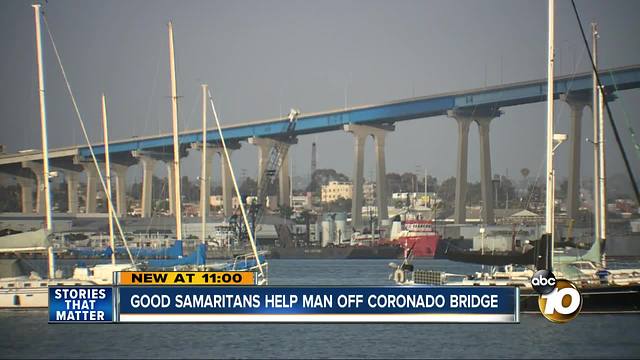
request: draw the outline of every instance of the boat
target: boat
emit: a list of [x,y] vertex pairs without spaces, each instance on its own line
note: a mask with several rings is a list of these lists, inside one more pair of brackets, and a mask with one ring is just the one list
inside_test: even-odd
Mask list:
[[[402,229],[398,232],[392,231],[391,241],[397,243],[407,252],[411,251],[414,258],[431,258],[435,257],[440,242],[442,238],[434,229],[433,221],[416,219],[417,220],[407,220],[401,223]],[[393,224],[397,226],[398,221]]]
[[[288,246],[271,247],[268,257],[279,259],[397,259],[402,257],[403,249],[398,243],[383,238],[383,231],[378,230],[370,231],[369,228],[365,228],[361,231],[354,231],[348,239],[348,241],[342,241],[341,236],[343,233],[343,228],[335,229],[330,225],[324,229],[329,231],[323,234],[322,242],[315,245],[310,244],[298,246],[291,246],[295,244],[290,242]],[[337,234],[341,234],[336,238],[333,237]]]
[[[48,252],[49,278],[44,278],[19,257],[11,259],[3,259],[0,269],[0,308],[22,309],[27,308],[48,308],[48,286],[89,285],[96,284],[88,280],[72,279],[63,279],[60,271],[53,271],[54,263],[53,252]],[[49,230],[44,229],[5,236],[0,239],[0,252],[5,253],[19,254],[24,251],[31,252],[44,252],[51,247]]]
[[52,222],[51,199],[49,180],[50,176],[49,167],[47,133],[46,110],[44,79],[44,72],[42,58],[41,19],[41,5],[33,4],[34,9],[36,37],[38,78],[39,90],[43,169],[43,187],[45,208],[44,229],[3,236],[0,243],[0,252],[10,252],[18,254],[23,251],[46,251],[48,262],[48,278],[44,279],[36,272],[32,272],[28,275],[8,276],[0,278],[0,308],[48,308],[48,292],[49,286],[58,285],[89,285],[93,282],[73,279],[61,279],[61,272],[55,270],[55,257],[50,239],[52,231]]
[[515,227],[512,231],[494,230],[480,229],[480,234],[473,238],[473,247],[477,250],[462,249],[448,242],[439,249],[438,253],[440,258],[461,262],[472,263],[487,265],[507,265],[511,264],[520,265],[534,265],[536,257],[536,247],[539,242],[530,240],[524,240],[523,236],[525,237],[531,235],[526,231],[517,231]]
[[[573,257],[554,256],[554,204],[555,206],[553,156],[555,148],[564,140],[563,136],[553,133],[553,16],[554,0],[549,0],[549,49],[547,103],[547,167],[545,231],[536,247],[534,266],[518,267],[511,265],[499,267],[492,266],[490,271],[471,274],[455,274],[431,270],[415,269],[411,261],[411,256],[407,256],[400,265],[391,262],[392,274],[388,277],[399,285],[406,285],[495,286],[515,286],[520,288],[520,307],[522,311],[539,313],[538,293],[533,290],[531,280],[536,270],[552,270],[556,278],[569,280],[579,289],[583,299],[581,313],[640,313],[640,269],[622,269],[615,271],[608,269],[603,251],[606,237],[605,205],[604,152],[600,150],[596,159],[596,169],[595,194],[600,194],[600,211],[596,211],[596,236],[590,250],[578,260]],[[594,67],[594,100],[600,98],[599,102],[595,101],[594,111],[598,108],[602,109],[604,93],[602,87],[598,86],[597,73]],[[599,137],[604,135],[602,110],[597,117],[594,112],[594,120]]]
[[513,251],[505,251],[487,252],[479,251],[459,250],[455,248],[450,248],[444,251],[444,258],[453,261],[486,265],[507,265],[512,264],[523,265],[534,264],[535,258],[535,252],[533,248],[531,248],[525,252]]
[[[135,259],[158,259],[179,258],[184,256],[182,240],[175,240],[171,246],[157,248],[151,247],[128,247],[128,251],[125,246],[115,246],[115,254],[116,258],[128,258],[128,252],[130,252]],[[94,259],[99,258],[110,258],[113,252],[111,246],[104,247],[106,248],[82,247],[76,247],[65,249],[65,256],[72,258]]]
[[403,248],[396,244],[387,243],[385,244],[379,244],[375,246],[355,246],[347,245],[322,247],[318,246],[288,247],[275,247],[270,249],[268,257],[272,259],[397,259],[402,257],[403,252]]

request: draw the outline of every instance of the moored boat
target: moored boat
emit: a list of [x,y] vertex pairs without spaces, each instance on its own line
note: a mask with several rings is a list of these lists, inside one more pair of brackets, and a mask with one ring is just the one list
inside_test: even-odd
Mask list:
[[407,252],[411,251],[413,257],[420,258],[433,258],[436,254],[440,242],[442,238],[435,230],[432,221],[428,220],[407,220],[402,224],[403,228],[400,232],[394,233],[392,236],[391,241],[398,244]]

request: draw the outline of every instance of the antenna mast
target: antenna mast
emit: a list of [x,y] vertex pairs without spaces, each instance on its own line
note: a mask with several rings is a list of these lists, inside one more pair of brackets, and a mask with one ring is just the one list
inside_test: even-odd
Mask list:
[[181,201],[181,187],[180,164],[180,149],[178,127],[178,114],[177,91],[175,64],[174,43],[173,29],[172,22],[168,22],[169,36],[170,58],[171,95],[172,107],[173,146],[174,158],[173,160],[174,176],[174,190],[175,195],[174,208],[176,223],[176,237],[178,240],[182,240]]
[[549,271],[553,266],[554,230],[554,175],[553,160],[554,130],[554,16],[555,0],[548,0],[548,72],[547,77],[548,81],[547,88],[547,128],[546,132],[547,136],[546,143],[546,201],[545,224],[545,231],[550,237],[550,258]]
[[[42,155],[43,165],[43,192],[45,203],[45,228],[48,233],[52,231],[51,198],[50,193],[50,178],[48,154],[47,122],[46,113],[45,88],[45,82],[43,64],[41,22],[40,4],[33,4],[35,19],[37,63],[40,108],[41,130]],[[53,248],[50,244],[47,249],[48,253],[48,274],[50,279],[55,278],[55,262],[54,257]]]
[[113,213],[111,197],[112,196],[110,162],[109,143],[107,119],[106,98],[104,94],[102,94],[102,119],[105,154],[105,163],[106,185],[108,204],[108,213],[109,235],[109,239],[112,252],[111,257],[111,261],[112,265],[116,265],[115,252],[114,230],[113,217]]

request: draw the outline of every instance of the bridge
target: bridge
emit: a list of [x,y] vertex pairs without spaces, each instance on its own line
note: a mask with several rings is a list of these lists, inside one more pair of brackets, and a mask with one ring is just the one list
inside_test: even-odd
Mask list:
[[[482,217],[486,223],[494,223],[491,177],[490,140],[490,124],[493,119],[499,117],[507,107],[546,101],[546,79],[528,81],[400,100],[382,104],[355,107],[332,111],[299,115],[295,129],[296,136],[332,131],[347,131],[354,135],[353,198],[352,217],[355,228],[362,224],[364,144],[369,136],[373,137],[376,153],[378,214],[381,219],[387,218],[387,199],[385,177],[385,137],[399,122],[444,115],[457,121],[458,129],[455,213],[455,223],[464,223],[467,175],[468,133],[472,122],[477,122],[480,137],[481,179],[482,197],[484,204]],[[140,163],[143,167],[142,216],[151,217],[152,174],[158,161],[166,163],[170,174],[172,173],[172,134],[164,134],[114,141],[109,144],[113,173],[116,180],[116,209],[121,216],[126,214],[126,174],[128,167]],[[577,215],[580,177],[581,117],[584,106],[591,106],[592,82],[591,72],[555,78],[554,98],[567,102],[571,109],[569,184],[567,205],[569,219]],[[88,146],[80,145],[50,151],[49,155],[52,168],[64,174],[68,187],[69,213],[79,212],[77,190],[80,172],[85,172],[87,177],[86,212],[96,212],[97,171],[91,160]],[[242,140],[259,147],[259,175],[271,147],[281,140],[287,128],[288,118],[278,118],[223,127],[224,138],[234,150],[240,148]],[[34,151],[0,155],[0,173],[14,178],[21,187],[22,213],[33,213],[33,189],[42,189],[42,153]],[[601,70],[600,77],[609,101],[613,100],[615,92],[640,87],[640,65]],[[182,132],[179,137],[183,156],[187,156],[189,148],[207,152],[208,159],[221,152],[220,138],[216,128],[207,130],[207,148],[202,150],[202,132],[198,130]],[[224,211],[227,216],[231,214],[232,193],[228,163],[223,162],[221,169]],[[288,162],[286,158],[280,171],[279,205],[289,204]],[[94,150],[100,162],[104,159],[104,144],[95,144]],[[36,190],[36,212],[43,212],[43,196]],[[209,188],[200,190],[205,192],[203,199],[209,199]],[[170,197],[170,208],[173,212],[174,193]]]

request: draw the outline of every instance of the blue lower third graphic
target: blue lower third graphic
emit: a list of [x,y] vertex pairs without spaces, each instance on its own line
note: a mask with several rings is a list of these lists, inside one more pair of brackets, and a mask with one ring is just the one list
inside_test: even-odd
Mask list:
[[49,288],[49,323],[84,322],[113,322],[113,288],[101,286],[57,286]]
[[119,310],[115,320],[122,322],[490,322],[517,323],[519,319],[519,290],[514,287],[442,287],[422,286],[400,287],[124,287],[119,287]]

